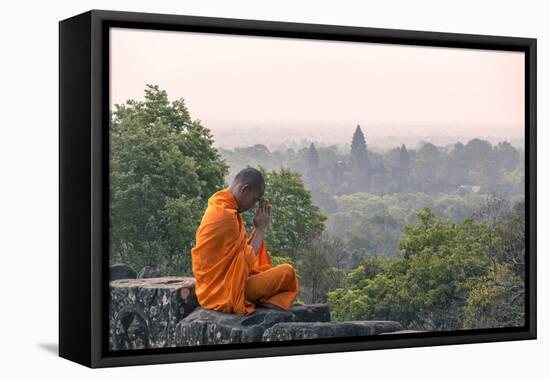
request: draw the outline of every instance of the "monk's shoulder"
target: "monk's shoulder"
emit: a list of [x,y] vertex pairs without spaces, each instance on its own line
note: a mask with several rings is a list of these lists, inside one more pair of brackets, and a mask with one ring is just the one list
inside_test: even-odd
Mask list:
[[226,232],[231,233],[239,231],[239,226],[238,215],[235,211],[230,209],[216,208],[208,208],[201,222],[200,229],[211,232],[212,231],[220,232],[224,233]]

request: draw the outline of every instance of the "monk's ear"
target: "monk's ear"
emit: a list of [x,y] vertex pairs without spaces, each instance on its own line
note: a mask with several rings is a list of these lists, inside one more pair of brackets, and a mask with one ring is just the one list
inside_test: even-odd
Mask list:
[[249,184],[242,184],[240,188],[240,190],[244,195],[244,193],[248,193],[250,190]]

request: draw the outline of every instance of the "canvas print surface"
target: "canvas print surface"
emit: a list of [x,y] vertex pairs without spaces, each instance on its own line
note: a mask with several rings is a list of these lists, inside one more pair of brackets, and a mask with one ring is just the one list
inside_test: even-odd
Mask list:
[[521,52],[265,37],[111,28],[109,40],[110,112],[109,135],[109,347],[112,351],[297,340],[313,340],[424,332],[521,327],[525,325],[525,54]]

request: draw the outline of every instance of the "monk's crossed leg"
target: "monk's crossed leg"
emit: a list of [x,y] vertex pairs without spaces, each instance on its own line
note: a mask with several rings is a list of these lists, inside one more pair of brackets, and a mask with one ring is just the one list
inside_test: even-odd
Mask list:
[[245,298],[252,302],[262,303],[266,302],[276,305],[285,309],[289,309],[296,299],[298,288],[297,275],[291,264],[281,264],[258,274],[248,277],[245,287]]

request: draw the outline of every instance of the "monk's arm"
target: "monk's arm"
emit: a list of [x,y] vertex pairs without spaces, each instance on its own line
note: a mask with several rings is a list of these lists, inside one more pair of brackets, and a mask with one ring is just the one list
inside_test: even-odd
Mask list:
[[260,228],[255,230],[255,233],[251,243],[251,245],[256,255],[257,255],[260,249],[261,243],[265,236],[266,230],[262,228]]

